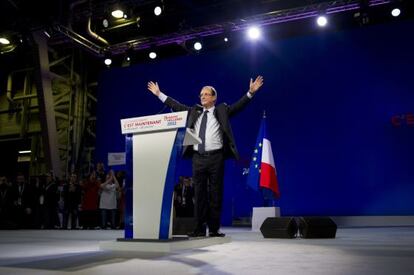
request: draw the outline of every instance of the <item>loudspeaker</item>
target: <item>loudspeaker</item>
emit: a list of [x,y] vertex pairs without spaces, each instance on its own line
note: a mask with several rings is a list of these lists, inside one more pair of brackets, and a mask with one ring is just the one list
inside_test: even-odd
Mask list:
[[172,234],[175,235],[186,235],[190,232],[192,232],[195,230],[196,226],[196,221],[194,217],[177,217],[173,218],[173,230]]
[[301,217],[299,220],[299,233],[302,238],[335,238],[337,229],[337,225],[335,223],[331,218],[327,217]]
[[295,219],[291,217],[270,217],[265,220],[260,228],[260,230],[264,238],[293,238],[296,236],[298,229]]

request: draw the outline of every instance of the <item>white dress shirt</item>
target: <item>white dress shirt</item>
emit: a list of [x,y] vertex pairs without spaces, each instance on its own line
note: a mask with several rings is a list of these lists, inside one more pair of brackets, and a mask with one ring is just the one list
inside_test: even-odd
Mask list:
[[[200,115],[195,123],[194,128],[197,135],[199,135],[201,123],[202,118],[206,110],[208,111],[207,116],[207,120],[205,140],[205,152],[221,149],[223,145],[222,131],[221,131],[219,123],[216,118],[214,114],[215,106],[214,106],[209,109],[203,108],[202,114]],[[198,151],[198,143],[192,148],[196,151]]]

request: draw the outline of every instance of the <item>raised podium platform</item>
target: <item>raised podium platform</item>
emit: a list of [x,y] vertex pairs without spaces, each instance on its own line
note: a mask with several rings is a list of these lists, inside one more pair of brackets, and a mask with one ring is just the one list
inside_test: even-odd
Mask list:
[[147,240],[141,240],[137,239],[133,240],[127,239],[128,240],[105,241],[99,243],[100,250],[107,251],[124,251],[145,252],[149,252],[168,253],[188,249],[200,248],[215,245],[227,243],[231,243],[231,237],[217,237],[181,238],[173,238],[169,240],[162,241],[158,240],[153,241]]

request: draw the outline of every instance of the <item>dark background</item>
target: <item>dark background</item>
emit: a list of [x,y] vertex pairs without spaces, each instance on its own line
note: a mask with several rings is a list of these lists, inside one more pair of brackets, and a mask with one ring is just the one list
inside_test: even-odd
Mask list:
[[[269,136],[271,140],[278,174],[281,196],[275,203],[281,207],[281,215],[414,215],[414,126],[406,121],[406,115],[414,112],[414,87],[413,76],[414,54],[413,21],[405,21],[351,30],[334,32],[317,32],[307,36],[251,43],[247,41],[230,49],[160,60],[123,68],[108,69],[100,77],[97,122],[97,160],[107,161],[107,153],[124,151],[125,141],[120,132],[120,119],[155,114],[163,110],[163,104],[146,89],[147,82],[151,80],[159,82],[162,91],[184,103],[191,105],[197,102],[200,89],[205,85],[212,85],[218,90],[218,101],[232,103],[247,91],[250,78],[260,74],[264,76],[265,84],[248,107],[232,121],[238,147],[241,157],[240,161],[227,161],[224,204],[222,221],[224,225],[230,225],[233,218],[251,216],[252,206],[261,206],[260,195],[246,187],[246,177],[241,174],[248,166],[258,132],[262,114],[266,110]],[[179,168],[178,174],[191,175],[190,162],[186,161]],[[399,125],[393,125],[392,118],[398,117]],[[125,168],[118,165],[115,169]]]

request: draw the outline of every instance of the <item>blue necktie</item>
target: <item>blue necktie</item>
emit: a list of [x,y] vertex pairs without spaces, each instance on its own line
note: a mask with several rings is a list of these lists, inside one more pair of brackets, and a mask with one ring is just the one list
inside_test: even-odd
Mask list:
[[205,137],[206,133],[207,117],[208,111],[206,110],[203,115],[200,126],[199,135],[200,139],[201,137],[202,142],[203,143],[199,144],[198,149],[199,153],[205,153]]

